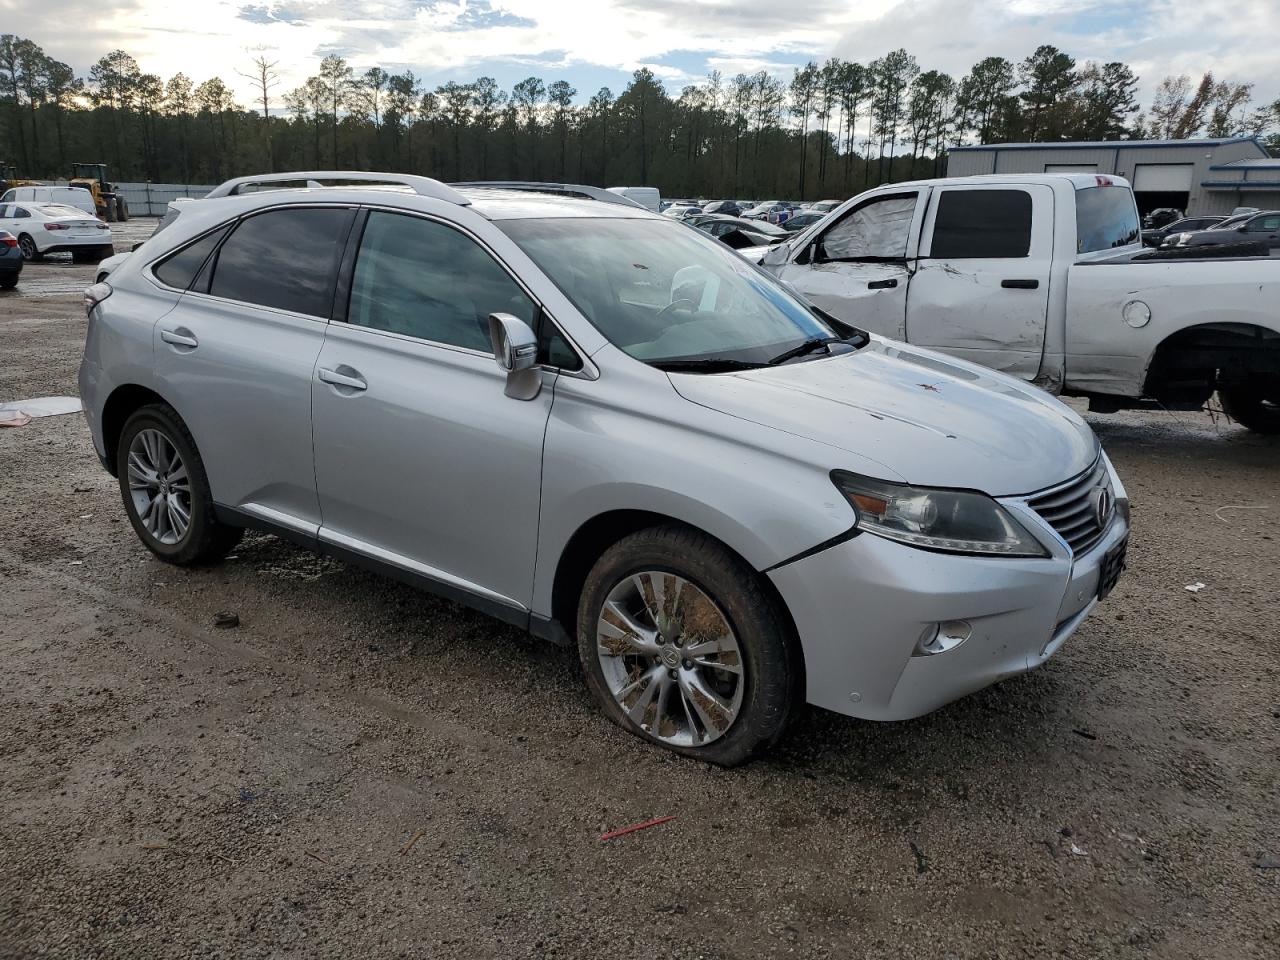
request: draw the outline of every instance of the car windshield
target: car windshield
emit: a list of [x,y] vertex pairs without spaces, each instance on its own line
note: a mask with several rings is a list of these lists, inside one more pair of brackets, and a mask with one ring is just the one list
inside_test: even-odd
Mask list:
[[648,218],[565,218],[498,221],[499,225],[538,265],[605,337],[632,357],[651,364],[729,369],[735,366],[760,365],[810,341],[844,337],[849,332],[825,321],[769,276],[720,243],[682,225]]

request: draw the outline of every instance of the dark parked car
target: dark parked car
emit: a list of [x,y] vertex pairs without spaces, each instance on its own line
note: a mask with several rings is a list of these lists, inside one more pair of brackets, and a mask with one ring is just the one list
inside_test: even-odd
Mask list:
[[785,230],[792,233],[797,232],[825,218],[828,213],[817,211],[806,210],[793,215],[782,224]]
[[1163,246],[1174,246],[1180,248],[1214,246],[1245,241],[1252,241],[1264,244],[1271,251],[1280,250],[1280,211],[1272,210],[1249,215],[1240,222],[1229,226],[1225,222],[1217,227],[1199,231],[1171,234]]
[[1141,235],[1143,245],[1151,247],[1159,247],[1162,241],[1171,234],[1204,230],[1217,226],[1227,219],[1224,215],[1217,216],[1190,217],[1177,220],[1158,228],[1143,229]]
[[1142,227],[1150,229],[1155,229],[1169,224],[1184,217],[1184,212],[1175,208],[1157,208],[1144,217]]
[[785,229],[766,222],[746,220],[741,218],[718,215],[704,215],[691,221],[692,226],[725,242],[736,249],[740,249],[746,246],[763,246],[775,244],[787,239],[790,235]]
[[719,200],[707,204],[703,209],[703,214],[717,214],[731,216],[739,216],[741,212],[739,205],[734,200]]
[[24,264],[24,259],[17,238],[7,231],[0,230],[0,289],[12,289],[16,286]]

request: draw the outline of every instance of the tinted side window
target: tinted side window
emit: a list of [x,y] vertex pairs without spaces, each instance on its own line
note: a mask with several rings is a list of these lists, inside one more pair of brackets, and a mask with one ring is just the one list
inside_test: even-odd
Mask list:
[[230,227],[225,226],[191,243],[170,255],[153,269],[155,276],[162,282],[171,287],[182,290],[188,289],[199,270]]
[[11,214],[12,218],[29,218],[31,215],[28,210],[22,207],[15,206]]
[[1250,222],[1249,227],[1249,232],[1263,232],[1268,233],[1276,231],[1280,226],[1280,217],[1272,216],[1260,217]]
[[368,216],[354,270],[348,319],[352,324],[483,351],[491,350],[487,317],[494,312],[509,312],[533,326],[537,307],[502,267],[481,247],[462,232],[437,222],[414,217],[375,211]]
[[331,311],[333,286],[352,211],[342,208],[294,208],[269,211],[244,219],[224,242],[218,254],[209,291],[212,295],[318,317],[328,317]]
[[1132,192],[1113,186],[1097,186],[1076,190],[1077,252],[1082,254],[1124,246],[1135,242],[1141,237],[1137,213]]
[[1022,190],[960,190],[944,190],[939,198],[930,256],[940,259],[1017,258],[1027,257],[1030,249],[1032,222],[1032,200],[1030,194]]
[[890,259],[905,258],[911,223],[918,195],[913,194],[905,196],[893,196],[876,199],[856,209],[825,233],[822,239],[823,254],[828,259],[886,258]]

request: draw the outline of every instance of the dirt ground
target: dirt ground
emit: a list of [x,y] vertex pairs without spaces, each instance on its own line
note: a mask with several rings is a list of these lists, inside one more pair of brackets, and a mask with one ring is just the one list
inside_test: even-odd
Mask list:
[[[464,609],[262,535],[250,535],[224,566],[187,572],[151,560],[125,521],[115,481],[99,468],[80,415],[43,418],[0,435],[0,957],[560,957],[607,958],[904,957],[1274,958],[1280,955],[1280,725],[1280,446],[1202,413],[1090,417],[1128,486],[1135,507],[1131,568],[1113,595],[1049,664],[914,722],[880,725],[807,710],[770,758],[731,772],[668,756],[616,730],[590,704],[572,655]],[[74,393],[85,324],[78,299],[92,268],[53,262],[28,268],[16,293],[0,295],[0,400]],[[602,831],[669,814],[674,821],[602,843]],[[214,628],[218,611],[238,613],[237,629]]]

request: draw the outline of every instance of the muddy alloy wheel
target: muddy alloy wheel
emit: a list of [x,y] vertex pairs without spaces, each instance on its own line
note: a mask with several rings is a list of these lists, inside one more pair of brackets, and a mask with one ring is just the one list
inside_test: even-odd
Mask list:
[[25,261],[32,262],[40,258],[38,249],[33,239],[28,235],[23,234],[19,239],[19,246]]
[[158,543],[175,546],[185,537],[190,526],[191,512],[190,482],[186,466],[176,446],[158,429],[144,429],[135,434],[130,445],[127,458],[128,479],[134,507],[143,526]]
[[744,692],[744,666],[735,633],[725,615],[699,586],[674,573],[647,569],[622,579],[609,593],[599,615],[597,627],[597,652],[603,676],[617,704],[635,724],[658,740],[677,746],[695,747],[709,744],[726,733],[738,716]]
[[768,749],[782,734],[795,706],[803,700],[803,658],[791,623],[759,574],[725,544],[696,529],[669,523],[636,531],[608,547],[588,572],[578,601],[577,644],[587,686],[608,718],[631,733],[674,752],[727,767],[740,764]]

